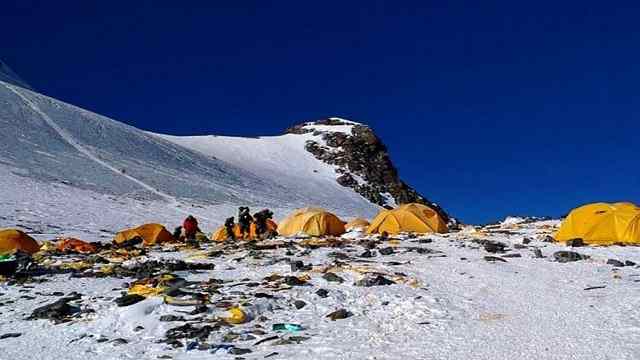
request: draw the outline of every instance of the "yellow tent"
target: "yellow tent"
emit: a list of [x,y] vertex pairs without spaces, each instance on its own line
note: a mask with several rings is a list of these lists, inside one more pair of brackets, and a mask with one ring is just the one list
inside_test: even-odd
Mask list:
[[369,221],[365,219],[361,218],[355,218],[349,222],[345,225],[345,229],[348,231],[356,229],[360,229],[367,230],[370,225]]
[[372,222],[368,229],[369,234],[385,232],[389,234],[396,234],[402,232],[425,233],[445,233],[449,231],[445,222],[436,211],[425,205],[414,203],[399,206],[398,208],[391,210],[382,210]]
[[41,246],[31,237],[22,231],[14,229],[7,229],[5,230],[0,230],[0,255],[4,255],[13,253],[19,250],[31,254],[38,252]]
[[172,235],[162,224],[155,224],[145,224],[138,227],[121,231],[117,233],[114,239],[114,243],[121,244],[136,237],[141,237],[145,246],[149,246],[165,242],[171,242],[175,240]]
[[319,208],[304,208],[296,210],[280,223],[277,230],[280,235],[285,236],[293,236],[300,233],[312,236],[317,236],[332,235],[337,236],[345,233],[345,223],[335,215]]
[[585,243],[599,245],[604,245],[621,242],[620,243],[640,244],[640,208],[634,204],[625,202],[621,203],[595,203],[582,206],[572,210],[568,216],[563,221],[559,230],[555,236],[556,241],[563,242],[572,239],[581,238]]

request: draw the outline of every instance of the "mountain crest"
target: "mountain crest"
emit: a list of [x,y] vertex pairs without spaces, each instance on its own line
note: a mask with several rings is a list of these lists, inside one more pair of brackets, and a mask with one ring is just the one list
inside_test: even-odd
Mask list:
[[371,128],[364,124],[336,117],[299,124],[288,129],[286,133],[297,134],[313,134],[313,138],[306,141],[305,149],[317,159],[327,164],[333,165],[338,176],[336,181],[341,185],[352,189],[373,203],[388,208],[393,207],[399,204],[416,202],[424,204],[434,208],[444,218],[448,220],[449,216],[440,206],[432,202],[401,180],[384,144]]

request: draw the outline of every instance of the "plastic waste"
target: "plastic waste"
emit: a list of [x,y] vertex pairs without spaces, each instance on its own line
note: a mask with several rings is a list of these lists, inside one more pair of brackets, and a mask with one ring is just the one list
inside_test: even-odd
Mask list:
[[212,354],[221,353],[229,353],[229,351],[235,347],[234,345],[226,344],[217,344],[215,345],[211,345],[211,347],[210,351]]
[[233,307],[228,310],[229,314],[229,316],[225,318],[225,321],[231,324],[242,324],[248,321],[248,317],[246,313],[239,307]]
[[287,323],[276,323],[278,324],[273,324],[272,329],[274,331],[281,331],[296,332],[304,330],[304,329],[301,325],[297,324]]

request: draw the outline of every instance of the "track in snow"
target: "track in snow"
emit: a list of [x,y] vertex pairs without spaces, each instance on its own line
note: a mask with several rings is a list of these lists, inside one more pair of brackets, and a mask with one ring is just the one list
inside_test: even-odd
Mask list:
[[[142,181],[130,175],[124,173],[117,168],[101,159],[95,155],[88,149],[75,140],[73,136],[61,127],[49,116],[45,113],[34,103],[26,97],[14,86],[4,82],[0,82],[9,90],[23,100],[28,107],[36,113],[66,142],[79,152],[98,164],[127,179],[135,183],[145,189],[155,194],[169,202],[170,206],[174,207],[177,211],[186,214],[190,213],[180,208],[180,203],[177,198],[165,193]],[[197,215],[202,218],[208,219],[206,216]]]

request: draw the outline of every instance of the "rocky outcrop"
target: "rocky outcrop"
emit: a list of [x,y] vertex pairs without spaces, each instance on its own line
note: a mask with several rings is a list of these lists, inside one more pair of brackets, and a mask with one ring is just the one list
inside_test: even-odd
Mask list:
[[[397,171],[390,158],[385,145],[368,126],[333,118],[301,124],[288,129],[287,133],[300,134],[307,134],[312,133],[316,138],[306,142],[306,150],[311,153],[319,160],[336,167],[337,177],[336,181],[343,186],[351,188],[373,203],[388,207],[394,202],[398,204],[409,203],[420,203],[430,206],[448,221],[450,217],[441,207],[430,201],[400,179]],[[332,131],[328,126],[342,127],[340,131]],[[345,125],[351,125],[350,133],[343,131]]]

